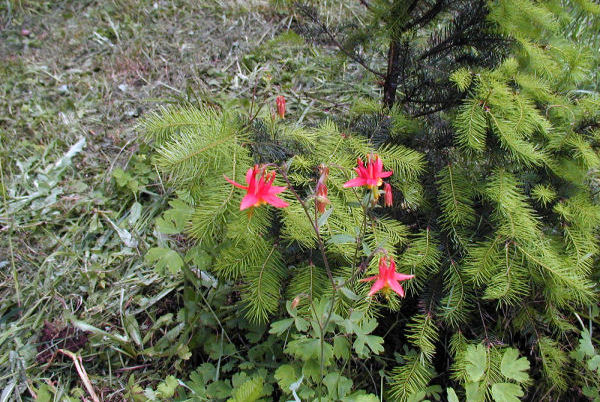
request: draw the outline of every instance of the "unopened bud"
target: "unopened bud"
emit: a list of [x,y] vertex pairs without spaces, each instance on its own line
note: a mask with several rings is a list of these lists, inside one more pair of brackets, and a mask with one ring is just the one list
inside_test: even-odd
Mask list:
[[277,112],[279,116],[282,120],[285,116],[286,106],[286,101],[284,96],[281,95],[276,98]]
[[393,204],[393,198],[392,189],[390,184],[386,182],[385,184],[384,182],[384,205],[387,207],[391,207]]
[[299,303],[301,299],[300,294],[293,299],[291,306],[292,309],[296,309],[299,304]]

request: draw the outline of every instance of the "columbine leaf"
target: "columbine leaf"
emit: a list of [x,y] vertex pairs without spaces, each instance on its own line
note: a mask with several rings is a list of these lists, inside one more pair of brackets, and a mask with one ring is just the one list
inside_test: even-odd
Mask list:
[[449,387],[448,389],[447,387],[447,396],[448,402],[459,402],[459,400],[456,393],[453,388]]
[[318,219],[317,224],[319,228],[320,228],[327,223],[328,218],[329,218],[333,211],[333,208],[330,208],[324,212]]
[[166,268],[173,274],[177,273],[183,266],[184,262],[178,253],[172,250],[166,248],[158,247],[154,247],[149,249],[145,257],[145,262],[149,264],[155,263],[155,269],[159,272],[164,272],[165,268]]
[[288,364],[284,364],[279,367],[275,372],[274,376],[276,380],[282,391],[289,394],[290,392],[289,388],[293,383],[297,381],[298,376],[294,367]]
[[287,318],[289,319],[285,319],[277,321],[272,323],[270,328],[269,333],[274,334],[280,335],[284,333],[294,322],[294,318]]
[[593,370],[598,371],[598,370],[600,367],[600,355],[596,355],[589,360],[588,359],[587,365],[590,370]]
[[591,336],[588,330],[584,330],[581,334],[581,337],[579,341],[579,348],[581,352],[590,357],[595,355],[595,350],[591,340]]
[[487,367],[487,352],[482,344],[478,344],[477,346],[471,345],[467,347],[466,355],[465,357],[467,361],[466,370],[471,380],[475,382],[480,380],[484,374]]
[[497,383],[492,385],[492,396],[496,402],[518,402],[521,400],[519,398],[523,396],[524,394],[520,386],[516,384],[510,383]]
[[522,383],[527,381],[529,378],[527,371],[529,370],[530,364],[528,360],[524,357],[518,358],[519,353],[517,349],[509,348],[504,354],[500,365],[501,373],[506,377]]
[[334,400],[343,399],[350,390],[351,390],[353,382],[349,379],[337,373],[332,372],[328,374],[323,380],[328,390],[329,397]]
[[349,351],[350,345],[346,337],[340,336],[335,336],[333,344],[333,353],[334,357],[341,359],[347,359],[349,356]]

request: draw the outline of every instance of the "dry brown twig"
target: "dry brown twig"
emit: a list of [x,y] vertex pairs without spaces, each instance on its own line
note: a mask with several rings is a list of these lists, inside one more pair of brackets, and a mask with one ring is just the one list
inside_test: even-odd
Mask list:
[[79,374],[80,378],[93,401],[96,402],[100,402],[100,400],[96,394],[91,383],[83,365],[82,362],[81,356],[78,355],[68,350],[62,349],[58,349],[57,353],[60,352],[72,359],[78,374]]

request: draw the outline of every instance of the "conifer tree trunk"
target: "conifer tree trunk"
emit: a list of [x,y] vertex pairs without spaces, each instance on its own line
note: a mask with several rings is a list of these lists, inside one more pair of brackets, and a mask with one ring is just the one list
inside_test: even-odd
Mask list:
[[390,45],[388,53],[388,62],[387,71],[384,84],[384,95],[383,102],[386,107],[390,108],[394,105],[398,82],[400,53],[401,46],[399,41],[392,39],[390,41]]

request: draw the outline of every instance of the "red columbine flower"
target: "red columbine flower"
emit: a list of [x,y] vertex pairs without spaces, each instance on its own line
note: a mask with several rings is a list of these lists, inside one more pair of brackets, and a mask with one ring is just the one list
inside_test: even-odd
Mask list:
[[[375,281],[368,294],[368,296],[372,296],[380,290],[384,289],[384,291],[390,289],[397,293],[401,297],[405,296],[404,290],[402,286],[399,282],[413,278],[415,275],[408,275],[396,272],[396,266],[392,257],[383,256],[379,262],[379,273],[378,275],[362,279],[360,282]],[[387,262],[389,258],[389,266]]]
[[319,213],[324,213],[326,207],[330,202],[328,198],[327,199],[328,189],[326,183],[329,173],[329,168],[322,163],[319,167],[320,177],[317,183],[315,194],[316,207]]
[[277,112],[281,119],[282,117],[282,120],[285,116],[286,106],[286,102],[285,97],[280,95],[276,98]]
[[377,200],[379,196],[378,187],[384,183],[382,179],[392,175],[393,171],[383,171],[383,164],[378,155],[371,155],[373,154],[367,156],[367,166],[365,167],[361,158],[358,158],[358,166],[355,170],[359,176],[346,182],[343,186],[344,188],[353,187],[359,187],[364,186],[369,188],[373,193],[375,199]]
[[247,192],[240,205],[240,211],[252,207],[256,207],[266,203],[278,208],[283,208],[290,205],[275,195],[284,191],[287,188],[283,186],[272,186],[275,176],[275,172],[266,174],[265,169],[257,165],[249,169],[246,174],[247,187],[233,181],[225,176],[227,181],[236,187],[246,190]]
[[391,207],[393,204],[393,198],[392,189],[390,184],[386,182],[385,184],[384,182],[384,205],[387,207]]

